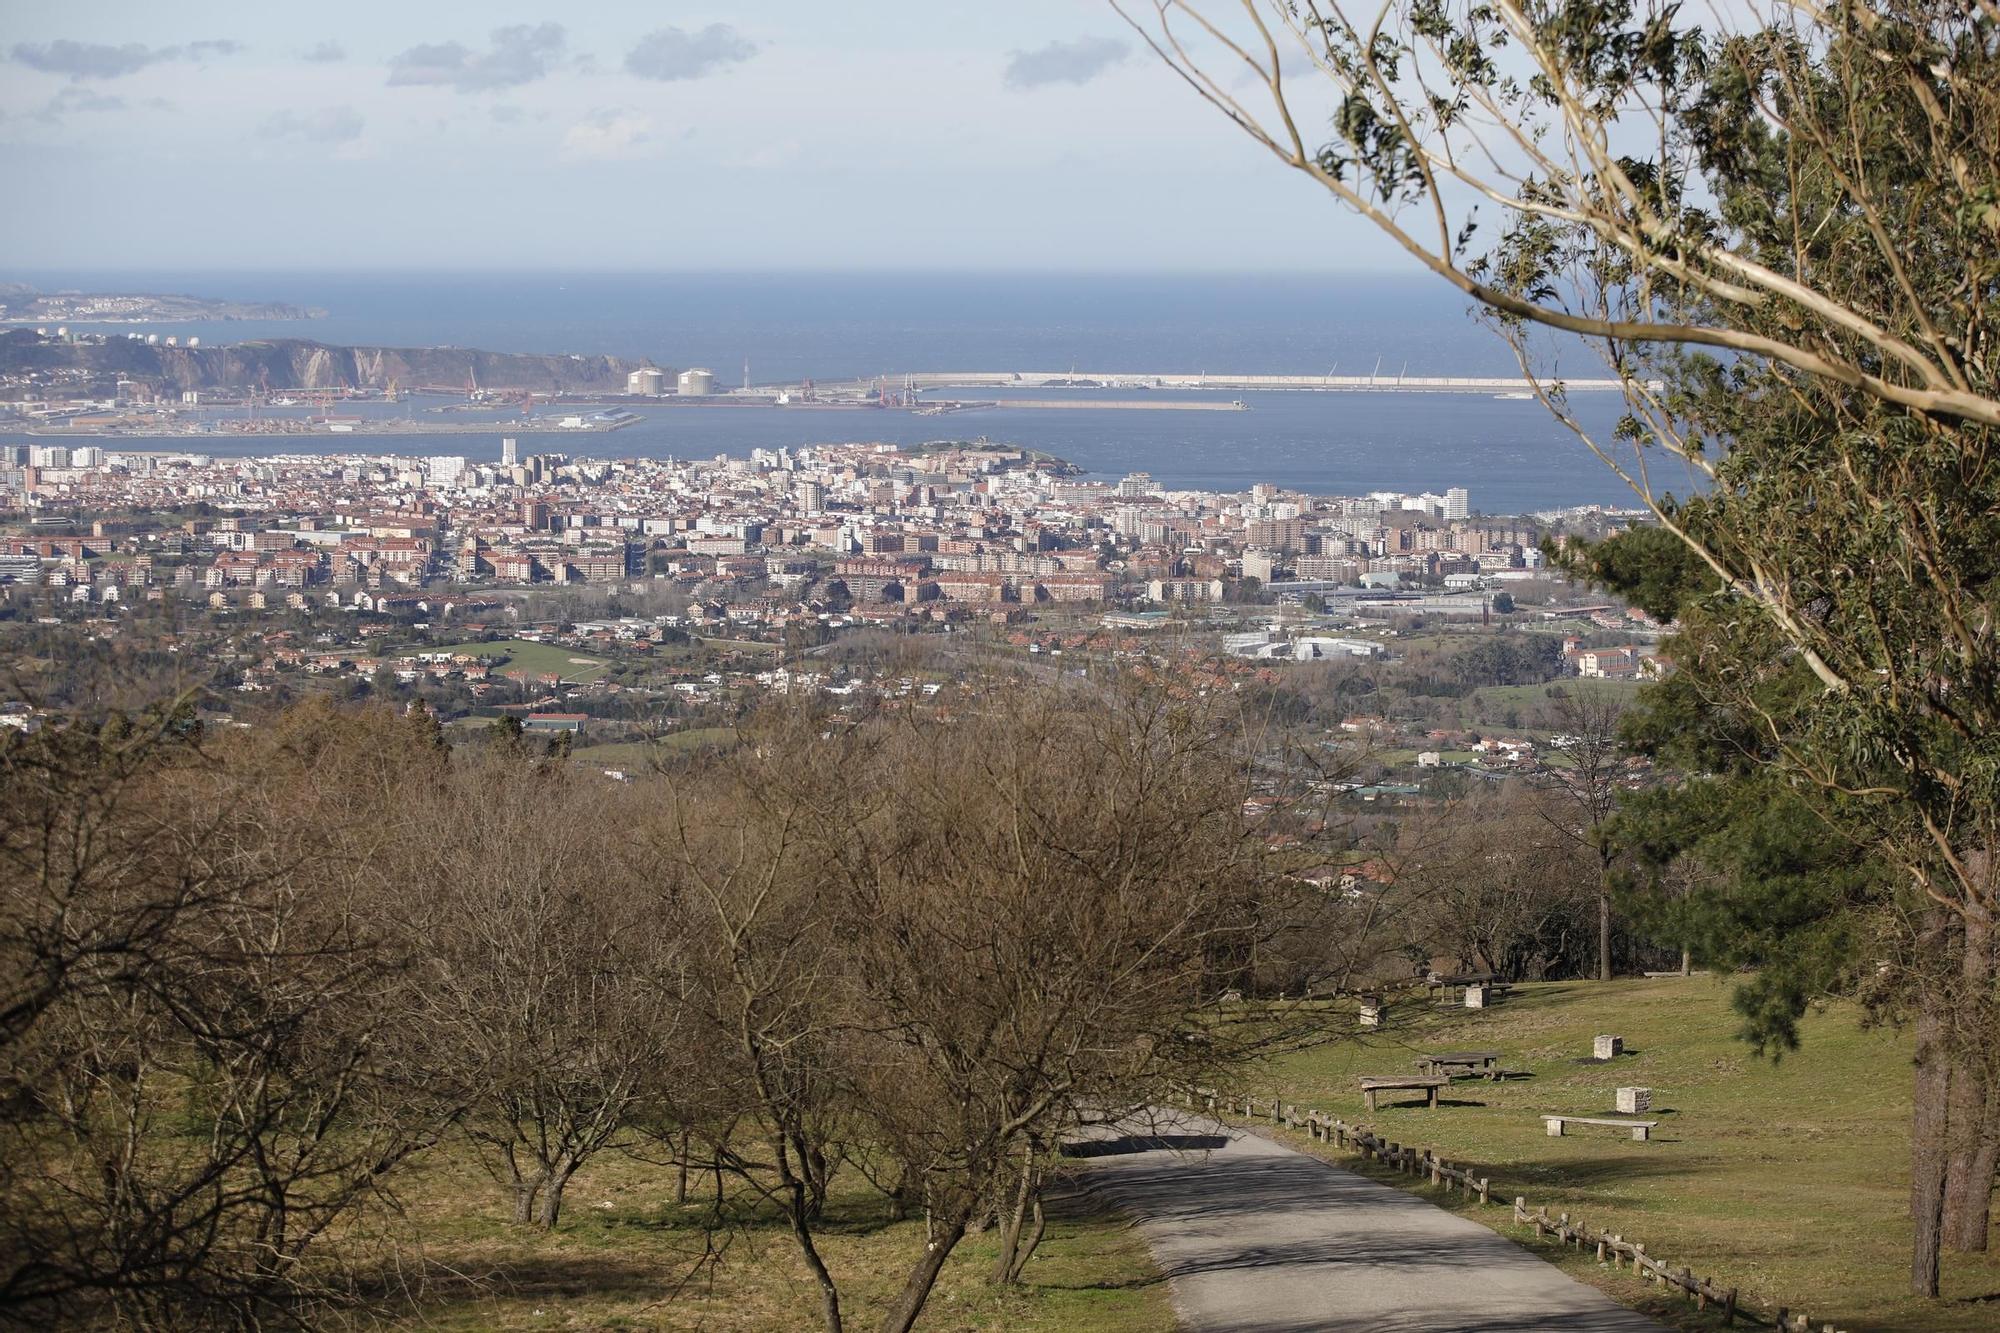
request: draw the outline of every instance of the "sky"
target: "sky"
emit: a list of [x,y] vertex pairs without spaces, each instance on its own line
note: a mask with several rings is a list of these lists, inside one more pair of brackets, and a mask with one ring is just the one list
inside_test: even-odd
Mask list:
[[1404,272],[1408,266],[1367,227],[1245,139],[1148,53],[1105,0],[768,0],[758,5],[347,0],[343,5],[98,3],[75,7],[0,0],[0,166],[11,196],[0,216],[0,269],[37,269],[1030,270]]

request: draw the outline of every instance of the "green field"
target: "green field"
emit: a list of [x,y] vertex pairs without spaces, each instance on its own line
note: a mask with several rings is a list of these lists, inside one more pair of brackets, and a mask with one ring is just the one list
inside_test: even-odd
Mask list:
[[573,758],[581,762],[610,765],[643,763],[656,755],[690,751],[704,746],[727,744],[734,736],[734,729],[729,727],[701,727],[669,732],[655,740],[627,741],[579,747],[573,751]]
[[567,681],[578,683],[593,681],[603,675],[607,665],[603,659],[562,646],[523,640],[502,641],[446,645],[406,650],[401,656],[414,657],[422,653],[447,652],[457,654],[471,654],[490,659],[494,666],[505,674],[547,675],[559,674]]
[[1635,681],[1580,681],[1567,679],[1548,683],[1511,686],[1486,686],[1477,690],[1470,700],[1472,715],[1490,725],[1498,725],[1496,720],[1511,707],[1518,712],[1521,727],[1533,730],[1547,723],[1546,714],[1558,703],[1546,693],[1555,685],[1571,691],[1581,688],[1604,695],[1628,706],[1636,697],[1643,683]]
[[[1731,1287],[1765,1315],[1781,1304],[1852,1333],[1916,1333],[2000,1328],[2000,1254],[1946,1255],[1944,1301],[1932,1305],[1907,1296],[1910,1078],[1909,1041],[1896,1031],[1865,1027],[1853,1007],[1839,1006],[1806,1017],[1803,1048],[1773,1063],[1734,1040],[1729,978],[1695,978],[1523,985],[1493,1010],[1436,1009],[1416,1000],[1392,1011],[1384,1034],[1288,1057],[1245,1090],[1321,1110],[1490,1174],[1495,1202],[1516,1197],[1645,1243],[1649,1253]],[[1500,1050],[1503,1066],[1532,1076],[1498,1083],[1461,1079],[1438,1110],[1398,1104],[1368,1116],[1355,1083],[1357,1076],[1412,1073],[1416,1054],[1459,1049]],[[1576,1127],[1568,1137],[1549,1138],[1539,1113],[1602,1114],[1612,1109],[1617,1086],[1650,1086],[1659,1127],[1648,1144],[1606,1128]],[[1627,1300],[1682,1318],[1680,1305],[1631,1278],[1551,1246],[1548,1257]],[[1622,1035],[1628,1054],[1606,1065],[1582,1063],[1597,1033]],[[1506,1208],[1465,1203],[1451,1204],[1520,1239]],[[1304,1134],[1279,1130],[1286,1142],[1305,1147]]]

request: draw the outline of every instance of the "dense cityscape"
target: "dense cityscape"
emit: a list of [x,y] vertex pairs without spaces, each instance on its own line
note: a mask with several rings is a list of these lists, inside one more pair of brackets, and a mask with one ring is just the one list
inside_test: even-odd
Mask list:
[[[287,671],[368,677],[381,669],[384,629],[422,621],[439,643],[466,627],[519,626],[580,648],[694,634],[820,644],[854,628],[945,630],[1004,625],[1020,647],[1087,627],[1115,635],[1197,628],[1212,649],[1267,663],[1388,657],[1394,628],[1417,619],[1495,634],[1527,614],[1574,623],[1567,673],[1617,681],[1658,673],[1657,624],[1617,604],[1572,608],[1568,580],[1545,568],[1541,543],[1570,529],[1602,535],[1630,516],[1587,512],[1500,519],[1473,514],[1467,491],[1313,498],[1262,484],[1245,496],[1169,490],[1141,472],[1111,483],[1077,479],[1061,461],[989,443],[929,446],[832,445],[705,460],[607,460],[521,453],[509,438],[498,460],[321,455],[225,459],[65,445],[5,445],[0,482],[14,499],[14,533],[0,538],[0,586],[15,605],[115,623],[166,601],[241,618],[260,648],[245,661],[239,689],[270,689]],[[660,611],[547,623],[535,610],[534,590],[569,589]],[[487,663],[431,653],[390,667],[466,680],[479,696]],[[328,625],[311,644],[295,643],[287,618],[310,613]]]

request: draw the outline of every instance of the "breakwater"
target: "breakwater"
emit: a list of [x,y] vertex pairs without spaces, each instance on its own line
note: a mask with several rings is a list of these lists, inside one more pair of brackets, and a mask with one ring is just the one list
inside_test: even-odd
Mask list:
[[[1386,392],[1501,394],[1532,394],[1534,385],[1523,377],[1467,377],[1395,375],[1266,375],[1250,374],[1094,372],[1072,371],[987,371],[917,372],[877,379],[818,383],[820,390],[861,391],[878,384],[922,390],[964,388],[1093,390],[1252,391]],[[1615,378],[1572,378],[1559,381],[1568,392],[1620,392],[1625,382]]]

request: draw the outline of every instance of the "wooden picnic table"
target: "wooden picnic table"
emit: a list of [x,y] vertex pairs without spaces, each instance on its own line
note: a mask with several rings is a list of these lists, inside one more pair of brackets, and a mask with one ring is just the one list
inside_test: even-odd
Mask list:
[[1428,995],[1433,996],[1440,1005],[1455,1007],[1461,1002],[1464,992],[1477,988],[1485,988],[1494,996],[1504,996],[1513,988],[1511,983],[1496,980],[1489,975],[1435,978],[1427,979],[1424,984]]
[[1439,1091],[1450,1083],[1448,1078],[1439,1076],[1404,1077],[1400,1076],[1366,1076],[1359,1079],[1359,1085],[1364,1094],[1367,1108],[1370,1113],[1376,1112],[1377,1092],[1400,1090],[1423,1090],[1426,1094],[1427,1108],[1436,1108],[1439,1103]]
[[1491,1078],[1501,1056],[1498,1051],[1468,1051],[1443,1053],[1419,1057],[1416,1063],[1421,1072],[1432,1075],[1449,1075],[1454,1069]]
[[1432,974],[1425,978],[1424,985],[1429,990],[1461,988],[1467,985],[1493,982],[1495,978],[1492,973],[1473,973],[1448,975]]

